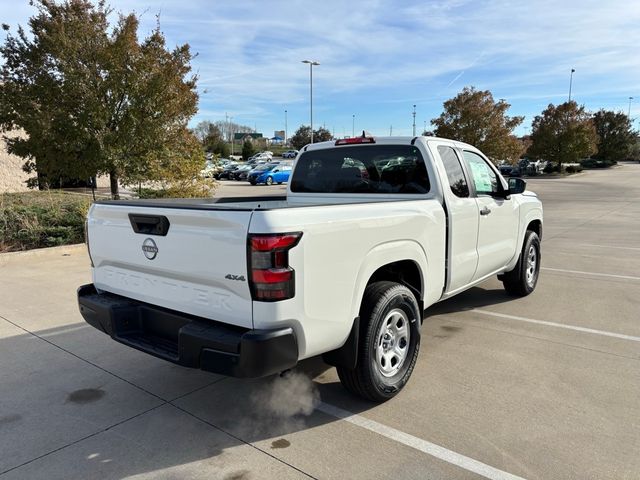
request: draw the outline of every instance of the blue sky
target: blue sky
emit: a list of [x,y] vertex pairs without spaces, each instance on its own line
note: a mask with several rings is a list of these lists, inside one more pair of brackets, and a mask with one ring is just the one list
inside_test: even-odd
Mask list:
[[[192,64],[199,77],[200,105],[192,124],[202,120],[224,120],[227,112],[235,122],[252,126],[268,135],[284,127],[286,109],[290,136],[301,123],[309,124],[309,67],[300,61],[308,58],[322,63],[314,69],[314,126],[323,125],[338,136],[351,135],[353,114],[356,132],[365,129],[376,135],[388,135],[392,126],[394,135],[411,135],[413,107],[415,103],[417,131],[442,112],[442,103],[468,85],[491,90],[496,99],[503,98],[512,105],[509,114],[527,116],[515,133],[524,134],[534,116],[550,104],[567,100],[570,70],[574,68],[572,97],[591,111],[603,108],[627,112],[629,95],[635,97],[630,109],[632,118],[640,116],[640,1],[475,1],[455,0],[411,2],[370,0],[366,2],[333,1],[165,0],[114,0],[109,3],[117,10],[141,14],[141,35],[153,29],[157,12],[169,46],[187,42],[198,55]],[[0,20],[13,25],[25,23],[34,10],[26,0],[0,0]]]

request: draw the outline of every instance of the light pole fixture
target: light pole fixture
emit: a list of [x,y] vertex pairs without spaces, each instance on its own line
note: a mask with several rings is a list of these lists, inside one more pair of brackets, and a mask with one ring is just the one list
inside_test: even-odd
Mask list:
[[413,108],[413,114],[412,112],[413,118],[413,136],[417,135],[416,134],[416,125],[415,121],[416,115],[416,106],[414,103]]
[[310,118],[311,136],[310,143],[313,143],[313,66],[317,66],[321,64],[317,61],[307,60],[303,60],[302,63],[309,64],[310,70]]
[[631,103],[634,98],[635,97],[630,96],[629,98],[628,115],[627,115],[629,118],[630,120],[630,115]]
[[353,114],[352,117],[352,137],[355,137],[355,114]]
[[572,78],[573,74],[575,71],[576,70],[572,68],[571,70],[570,77],[569,95],[568,99],[569,103],[571,101],[572,83]]

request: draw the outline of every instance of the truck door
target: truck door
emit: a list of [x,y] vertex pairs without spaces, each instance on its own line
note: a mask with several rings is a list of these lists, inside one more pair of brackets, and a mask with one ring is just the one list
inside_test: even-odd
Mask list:
[[[478,225],[479,221],[476,201],[470,193],[469,182],[457,152],[451,145],[443,142],[430,141],[429,145],[434,155],[439,157],[445,172],[439,174],[443,184],[448,220],[448,276],[445,291],[450,292],[462,287],[471,282],[477,268],[478,259],[477,246]],[[437,164],[439,170],[443,168]]]
[[495,169],[490,166],[487,160],[475,152],[463,149],[463,156],[471,176],[479,220],[477,245],[478,263],[473,280],[478,279],[502,268],[510,261],[516,251],[519,222],[518,206],[513,199],[506,199],[495,196],[498,192],[500,179]]

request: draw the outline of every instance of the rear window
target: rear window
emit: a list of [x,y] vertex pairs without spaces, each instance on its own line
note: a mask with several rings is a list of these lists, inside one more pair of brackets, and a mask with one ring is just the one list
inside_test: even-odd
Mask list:
[[291,191],[302,193],[360,193],[383,194],[393,193],[414,194],[429,193],[430,184],[424,160],[417,147],[406,145],[375,145],[339,147],[306,152],[299,157],[291,184]]

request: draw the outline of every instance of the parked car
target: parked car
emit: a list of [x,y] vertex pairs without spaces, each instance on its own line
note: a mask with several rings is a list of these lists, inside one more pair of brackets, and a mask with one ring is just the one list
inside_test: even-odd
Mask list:
[[503,165],[499,167],[499,169],[501,174],[506,177],[517,177],[521,175],[520,168],[516,166],[510,165]]
[[261,173],[261,175],[257,176],[255,182],[257,184],[261,184],[263,183],[268,186],[272,185],[274,183],[281,184],[288,181],[293,167],[286,165],[274,165],[273,169],[266,170]]
[[[287,371],[304,359],[319,356],[337,368],[337,375],[346,389],[371,401],[383,402],[397,395],[409,381],[420,352],[420,343],[433,322],[421,325],[428,307],[497,276],[508,294],[523,297],[533,292],[539,279],[543,212],[541,202],[521,178],[504,179],[491,161],[479,149],[461,142],[423,136],[412,137],[359,138],[316,143],[298,156],[285,199],[256,197],[239,200],[213,199],[96,201],[90,207],[85,228],[93,282],[77,289],[80,312],[89,324],[124,345],[180,365],[235,377],[262,377]],[[380,159],[402,159],[380,173],[375,162]],[[371,175],[363,179],[360,162]],[[438,368],[438,363],[425,363],[425,369]],[[456,308],[450,299],[446,308]]]
[[214,177],[222,171],[223,167],[217,161],[213,160],[207,160],[205,164],[205,168],[201,170],[201,176],[205,178],[209,178]]
[[287,150],[289,151],[285,151],[282,155],[282,158],[296,158],[299,152],[298,150]]
[[218,173],[217,179],[229,179],[229,174],[233,171],[240,167],[239,166],[236,162],[231,162],[226,165],[225,165],[220,173]]
[[253,185],[257,185],[258,179],[264,172],[269,171],[279,164],[274,162],[275,163],[266,163],[258,165],[252,170],[248,173],[247,180]]
[[239,165],[238,168],[229,172],[229,180],[238,180],[242,179],[240,177],[242,173],[247,172],[253,169],[254,168],[250,165],[246,164],[242,165]]
[[236,177],[236,180],[241,181],[247,181],[247,179],[249,174],[253,169],[253,167],[249,168],[251,169],[244,170],[239,172]]
[[271,161],[271,160],[273,156],[271,152],[261,152],[254,155],[248,159],[248,161],[252,161],[253,160],[258,161],[262,160],[263,161]]

